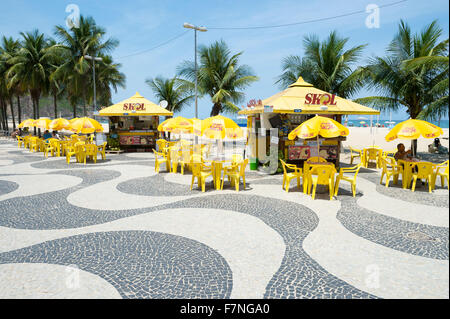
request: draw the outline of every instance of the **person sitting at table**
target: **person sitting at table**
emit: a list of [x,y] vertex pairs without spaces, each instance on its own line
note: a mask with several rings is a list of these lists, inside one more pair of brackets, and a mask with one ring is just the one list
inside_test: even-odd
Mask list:
[[52,131],[52,138],[54,138],[60,140],[61,140],[61,138],[57,131]]
[[[403,143],[399,143],[397,146],[397,151],[394,156],[394,157],[396,161],[400,160],[411,159],[413,158],[411,150],[405,151],[405,147]],[[418,170],[417,166],[414,166],[413,169],[414,172],[418,172]],[[400,166],[404,169],[405,169],[404,164],[400,162]],[[422,185],[424,185],[424,183],[422,180]]]
[[434,153],[436,152],[439,154],[448,154],[448,148],[447,148],[443,146],[442,145],[439,138],[435,138],[434,142],[428,146],[428,148],[430,153]]
[[46,130],[43,135],[43,139],[46,140],[52,137],[52,134],[47,130]]
[[405,147],[403,143],[399,143],[397,146],[397,151],[394,156],[394,157],[396,161],[401,160],[403,160],[407,158],[412,158],[412,154],[411,150],[405,151]]

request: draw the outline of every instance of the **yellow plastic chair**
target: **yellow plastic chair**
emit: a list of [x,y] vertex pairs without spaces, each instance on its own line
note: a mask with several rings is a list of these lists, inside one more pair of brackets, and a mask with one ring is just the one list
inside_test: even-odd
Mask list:
[[156,141],[157,151],[159,152],[163,152],[163,150],[167,145],[167,141],[164,139],[159,139]]
[[353,165],[353,162],[355,158],[359,158],[361,162],[363,161],[362,150],[358,149],[357,149],[350,147],[350,155],[351,157],[350,161],[350,165]]
[[205,186],[206,178],[213,175],[212,170],[210,167],[203,166],[205,165],[201,163],[193,163],[192,166],[192,176],[191,185],[190,189],[192,190],[195,178],[197,178],[198,187],[202,187],[202,192],[205,192]]
[[[449,182],[449,160],[446,161],[436,166],[435,165],[436,172],[435,170],[433,181],[433,188],[434,188],[436,181],[437,177],[440,176],[441,182],[441,187],[444,187],[445,185],[445,179],[447,182],[447,186],[450,191]],[[441,172],[441,169],[443,169],[443,172]]]
[[335,168],[330,165],[323,165],[319,166],[315,166],[307,173],[309,182],[308,183],[308,194],[312,193],[311,192],[311,187],[313,187],[312,196],[313,201],[315,198],[316,189],[318,184],[323,185],[328,185],[330,196],[330,200],[334,199],[333,198],[334,190],[334,185],[333,176],[335,172]]
[[51,153],[51,156],[54,156],[57,150],[57,146],[55,143],[56,139],[50,138],[51,139],[47,139],[44,143],[44,147],[43,152],[44,152],[44,156],[48,158],[48,153]]
[[70,164],[70,160],[71,156],[75,156],[77,162],[81,162],[81,160],[84,156],[83,155],[85,143],[83,142],[77,142],[72,146],[68,146],[66,150],[66,158],[67,164]]
[[309,163],[313,162],[314,163],[325,163],[328,161],[324,158],[320,157],[312,157],[308,158],[306,162]]
[[23,140],[24,146],[25,148],[29,148],[30,146],[30,140],[31,136],[25,136],[24,138],[23,136]]
[[85,144],[84,147],[84,149],[81,155],[84,162],[84,165],[86,165],[86,159],[89,158],[89,159],[94,161],[95,164],[97,161],[98,148],[97,145],[93,144]]
[[364,162],[364,166],[367,168],[369,165],[371,161],[375,161],[377,170],[379,167],[380,169],[381,160],[380,155],[381,157],[381,150],[376,148],[365,148],[363,152]]
[[304,193],[308,193],[308,180],[307,175],[310,169],[310,163],[325,163],[328,161],[324,158],[320,157],[310,157],[304,162],[303,169],[303,191]]
[[192,149],[189,147],[184,146],[181,150],[181,155],[178,162],[180,164],[181,174],[184,175],[184,170],[185,166],[186,166],[190,167],[191,163],[191,157],[193,154]]
[[167,166],[167,162],[166,155],[163,153],[161,152],[157,152],[154,148],[153,150],[155,157],[155,170],[158,174],[160,170],[160,164],[162,163],[166,163],[166,170],[169,171],[170,171],[170,166]]
[[432,191],[433,180],[434,172],[433,168],[434,166],[432,163],[428,162],[419,162],[414,165],[418,168],[417,172],[413,172],[412,176],[413,178],[412,190],[414,193],[417,180],[418,179],[426,179],[429,187],[429,193],[433,192]]
[[382,157],[385,158],[389,157],[393,157],[397,151],[396,150],[386,151],[383,150],[382,153]]
[[224,174],[222,179],[221,188],[222,190],[223,188],[224,180],[226,175],[231,183],[235,185],[236,191],[239,191],[239,188],[240,180],[242,177],[244,189],[246,188],[245,175],[245,170],[247,165],[248,165],[249,160],[248,158],[243,161],[235,164],[230,167],[226,168],[224,168]]
[[393,181],[395,185],[398,183],[399,175],[402,174],[403,176],[403,168],[402,166],[397,164],[394,158],[390,157],[385,158],[387,159],[381,159],[382,173],[381,172],[380,184],[382,184],[384,176],[386,176],[386,180],[385,185],[388,189],[390,181],[390,178],[393,177]]
[[18,148],[20,148],[24,146],[24,138],[23,138],[20,136],[16,136],[18,144]]
[[94,134],[90,134],[89,137],[89,143],[93,143],[95,138],[95,135]]
[[180,159],[181,155],[181,154],[180,150],[178,146],[171,146],[170,148],[169,146],[170,162],[171,172],[173,173],[177,173],[178,163]]
[[98,151],[101,155],[103,161],[104,160],[106,159],[106,150],[107,142],[106,142],[102,143],[102,144],[98,146]]
[[[291,179],[296,178],[297,180],[297,186],[300,190],[300,179],[302,175],[302,169],[293,164],[288,164],[284,161],[280,159],[281,164],[282,163],[284,175],[283,176],[283,181],[282,188],[289,192],[290,183]],[[295,171],[293,172],[288,172],[288,169]]]
[[232,154],[231,159],[233,164],[242,162],[244,160],[242,155],[240,154]]
[[[357,196],[356,195],[356,184],[357,176],[360,170],[363,165],[361,163],[353,167],[341,168],[338,176],[336,179],[335,186],[334,185],[335,191],[334,195],[336,196],[338,195],[339,185],[341,180],[349,182],[351,185],[353,197]],[[347,173],[354,173],[354,175],[350,177],[350,176],[343,175]]]
[[30,151],[33,152],[38,152],[40,149],[40,141],[38,137],[32,137],[30,140]]

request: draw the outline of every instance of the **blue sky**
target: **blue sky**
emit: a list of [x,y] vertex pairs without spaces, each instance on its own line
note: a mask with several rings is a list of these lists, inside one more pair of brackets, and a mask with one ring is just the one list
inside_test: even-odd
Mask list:
[[[397,0],[334,0],[258,0],[197,0],[179,1],[131,0],[127,1],[107,0],[88,1],[82,0],[49,0],[33,1],[15,0],[3,5],[0,14],[0,35],[18,37],[20,31],[29,31],[36,28],[52,36],[55,25],[64,25],[67,15],[65,9],[68,4],[77,4],[82,15],[93,16],[97,23],[106,28],[108,35],[118,39],[120,44],[113,54],[116,61],[122,64],[121,70],[127,77],[126,88],[113,95],[113,102],[117,102],[138,92],[157,103],[145,82],[146,78],[158,76],[172,77],[181,61],[194,58],[194,35],[192,31],[178,39],[155,50],[130,57],[125,56],[151,48],[183,32],[182,23],[187,22],[208,27],[234,27],[284,24],[333,16],[364,10],[368,4],[382,5],[397,2]],[[292,54],[303,55],[302,41],[304,36],[313,33],[323,39],[334,29],[341,35],[350,38],[348,47],[368,43],[362,62],[372,55],[383,55],[386,47],[395,33],[400,19],[406,20],[415,32],[437,18],[444,31],[444,37],[448,38],[449,29],[448,2],[444,0],[409,0],[393,6],[380,9],[380,28],[369,29],[365,25],[366,13],[325,21],[272,29],[242,30],[212,30],[199,34],[199,44],[209,44],[216,40],[223,39],[233,52],[243,51],[241,63],[249,65],[260,79],[246,90],[246,100],[267,98],[280,90],[274,83],[276,78],[281,72],[281,59]],[[199,118],[209,117],[211,104],[207,97],[199,100]],[[180,113],[184,116],[194,117],[193,106]],[[401,112],[392,115],[394,119],[406,119],[406,113]],[[366,90],[362,90],[355,98],[372,94]],[[383,119],[390,116],[381,114]]]

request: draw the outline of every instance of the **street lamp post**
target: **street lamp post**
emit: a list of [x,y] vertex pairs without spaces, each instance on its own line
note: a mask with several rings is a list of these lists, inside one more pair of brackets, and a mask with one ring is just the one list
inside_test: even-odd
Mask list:
[[[97,109],[96,100],[96,89],[95,72],[95,61],[101,62],[102,61],[103,61],[101,57],[93,57],[89,55],[84,55],[84,58],[88,60],[92,60],[93,78],[93,109],[94,113]],[[85,116],[87,115],[85,114],[84,114]]]
[[184,23],[183,26],[185,28],[192,29],[194,30],[195,38],[195,50],[194,48],[195,56],[195,118],[198,118],[198,98],[197,87],[198,83],[197,68],[197,31],[203,32],[207,31],[206,27],[199,27],[188,23]]

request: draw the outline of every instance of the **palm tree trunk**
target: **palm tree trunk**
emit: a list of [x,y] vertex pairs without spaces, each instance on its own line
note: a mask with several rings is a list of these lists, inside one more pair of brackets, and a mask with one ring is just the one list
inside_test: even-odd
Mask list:
[[215,103],[213,106],[212,110],[211,111],[210,116],[215,116],[219,115],[222,110],[222,106],[221,103]]
[[413,140],[411,140],[411,148],[412,154],[415,158],[417,154],[417,149],[418,145],[417,143],[417,139]]
[[1,121],[1,125],[2,129],[6,131],[5,118],[4,111],[3,109],[4,105],[3,98],[0,97],[0,111]]
[[2,103],[1,102],[1,98],[0,100],[0,129],[4,130],[3,129],[3,113],[1,111],[1,107]]
[[[37,119],[36,106],[35,99],[33,95],[31,95],[32,104],[33,112],[33,118],[36,119]],[[35,126],[34,128],[34,133],[35,137],[37,134],[37,130]]]
[[76,118],[77,113],[76,110],[76,106],[75,102],[72,106],[73,110],[73,118]]
[[21,96],[17,95],[17,101],[18,113],[18,117],[19,125],[22,121],[22,116],[21,112],[22,113],[20,101],[20,97]]
[[58,116],[57,115],[57,94],[55,93],[53,94],[54,110],[54,114],[55,120]]
[[9,128],[7,114],[7,105],[5,100],[3,98],[2,105],[3,103],[2,108],[4,123],[4,130],[8,132],[9,132]]
[[13,124],[13,131],[17,130],[16,129],[15,117],[14,113],[13,102],[13,98],[11,95],[9,100],[10,104],[10,110],[12,118]]
[[[39,94],[36,98],[36,107],[37,119],[41,118],[40,117],[40,113],[39,106],[40,99]],[[38,128],[38,136],[41,137],[41,130],[42,129]]]

